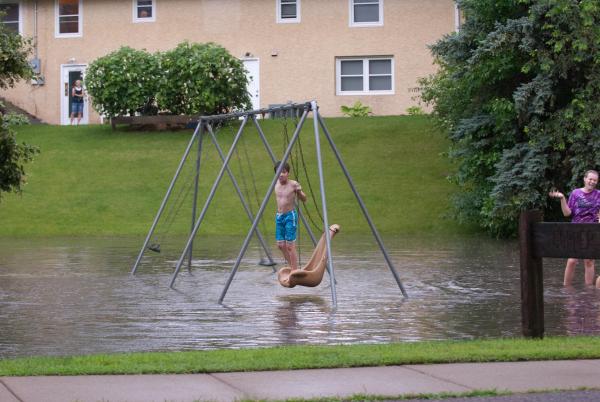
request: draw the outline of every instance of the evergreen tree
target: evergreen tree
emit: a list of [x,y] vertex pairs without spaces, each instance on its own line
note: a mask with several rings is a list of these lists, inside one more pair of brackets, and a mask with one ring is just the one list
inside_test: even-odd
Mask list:
[[461,187],[455,201],[457,216],[463,220],[476,222],[495,235],[506,236],[515,234],[519,211],[538,207],[546,212],[546,220],[559,217],[558,205],[547,197],[552,186],[564,191],[581,186],[584,170],[600,168],[600,2],[596,0],[458,0],[465,19],[460,31],[446,36],[431,48],[439,68],[436,74],[422,80],[424,100],[433,105],[434,115],[448,134],[452,144],[449,154],[459,165],[452,179]]

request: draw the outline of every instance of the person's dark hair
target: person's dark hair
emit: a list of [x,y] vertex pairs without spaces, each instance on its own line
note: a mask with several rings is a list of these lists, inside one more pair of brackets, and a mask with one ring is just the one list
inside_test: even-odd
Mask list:
[[[289,162],[288,164],[287,162],[284,164],[283,171],[289,172],[290,170]],[[274,166],[274,171],[277,172],[277,170],[281,164],[281,161],[277,161]]]

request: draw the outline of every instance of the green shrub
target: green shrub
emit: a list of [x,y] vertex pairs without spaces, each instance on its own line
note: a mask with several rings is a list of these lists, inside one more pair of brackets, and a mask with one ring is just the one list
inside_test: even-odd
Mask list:
[[[24,169],[24,164],[33,160],[34,156],[39,152],[39,148],[23,143],[17,143],[16,134],[12,127],[28,123],[27,119],[21,115],[11,113],[7,114],[0,110],[0,198],[3,192],[11,192],[20,193],[26,182],[26,175]],[[0,101],[0,109],[5,109],[4,106]]]
[[86,88],[91,97],[94,108],[103,115],[110,117],[122,115],[133,115],[137,112],[143,115],[151,115],[157,113],[155,98],[158,88],[159,74],[157,57],[143,50],[136,50],[129,47],[121,47],[120,49],[93,61],[87,70],[85,80]]
[[364,105],[359,101],[356,101],[353,106],[349,106],[341,105],[341,111],[345,116],[354,117],[363,117],[368,116],[373,113],[371,107]]
[[408,108],[407,107],[406,111],[408,115],[424,115],[426,114],[424,110],[421,107],[417,106],[412,106]]
[[247,88],[248,80],[242,62],[231,55],[225,48],[213,43],[202,44],[183,42],[174,49],[161,54],[159,60],[159,64],[162,74],[157,99],[161,108],[175,114],[214,114],[226,112],[236,109],[248,109],[251,104]]
[[[16,125],[22,124],[27,120],[22,116],[6,113],[4,104],[0,101],[0,196],[5,192],[21,192],[26,178],[24,167],[25,163],[30,162],[39,150],[35,147],[24,143],[18,144],[16,134],[11,128]],[[33,73],[28,61],[31,51],[31,41],[9,30],[5,25],[0,23],[0,89],[12,88],[21,79],[27,79],[32,77]],[[4,13],[0,12],[0,18]]]

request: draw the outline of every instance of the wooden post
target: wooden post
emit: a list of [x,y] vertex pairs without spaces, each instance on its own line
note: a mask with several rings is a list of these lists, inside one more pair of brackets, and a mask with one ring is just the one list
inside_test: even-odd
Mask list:
[[520,268],[521,286],[522,333],[526,337],[543,338],[544,332],[543,270],[542,257],[534,254],[532,224],[543,221],[541,211],[535,211],[525,211],[521,213],[519,223]]

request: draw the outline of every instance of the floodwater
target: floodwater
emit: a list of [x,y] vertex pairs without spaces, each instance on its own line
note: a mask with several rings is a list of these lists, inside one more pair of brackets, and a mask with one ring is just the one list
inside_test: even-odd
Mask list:
[[[383,237],[387,248],[409,296],[404,299],[379,249],[371,236],[345,236],[343,232],[332,241],[338,306],[332,309],[331,290],[327,277],[319,287],[287,289],[279,286],[271,268],[258,265],[259,249],[253,244],[246,254],[222,305],[217,303],[241,246],[242,238],[213,237],[196,240],[192,271],[183,268],[172,290],[168,286],[180,247],[163,245],[161,254],[147,252],[135,276],[129,275],[143,238],[0,239],[0,358],[27,356],[254,347],[297,344],[347,344],[450,339],[492,338],[520,336],[520,297],[518,248],[516,242],[475,237],[463,238],[425,238]],[[545,311],[546,335],[600,334],[600,291],[583,285],[582,268],[577,269],[577,282],[572,290],[561,286],[564,261],[546,259],[544,263]],[[301,244],[302,259],[308,260],[311,247]]]

